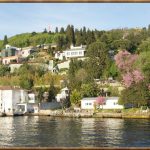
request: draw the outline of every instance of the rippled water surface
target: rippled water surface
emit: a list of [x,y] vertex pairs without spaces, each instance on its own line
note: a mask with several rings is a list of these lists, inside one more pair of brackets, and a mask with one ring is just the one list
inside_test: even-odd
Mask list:
[[68,118],[54,118],[46,116],[33,116],[31,117],[26,116],[22,117],[0,117],[0,146],[3,147],[13,147],[11,146],[18,147],[22,146],[28,147],[26,146],[47,147],[150,147],[150,120],[142,119],[112,119],[90,118],[82,118],[78,119]]

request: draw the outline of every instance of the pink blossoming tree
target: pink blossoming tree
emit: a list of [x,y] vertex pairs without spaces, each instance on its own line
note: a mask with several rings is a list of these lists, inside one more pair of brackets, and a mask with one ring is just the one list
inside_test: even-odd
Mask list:
[[124,85],[128,88],[129,87],[133,84],[135,83],[139,83],[140,81],[144,80],[144,77],[141,71],[134,66],[136,65],[134,65],[137,59],[138,59],[138,55],[129,53],[128,51],[124,50],[122,51],[120,51],[115,57],[116,64],[117,66],[120,70],[121,71]]

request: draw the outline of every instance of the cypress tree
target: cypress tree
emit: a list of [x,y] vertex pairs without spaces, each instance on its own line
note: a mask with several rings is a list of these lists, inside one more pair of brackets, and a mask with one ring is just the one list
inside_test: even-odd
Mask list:
[[8,42],[7,35],[4,36],[3,46],[6,46],[4,45],[8,44]]

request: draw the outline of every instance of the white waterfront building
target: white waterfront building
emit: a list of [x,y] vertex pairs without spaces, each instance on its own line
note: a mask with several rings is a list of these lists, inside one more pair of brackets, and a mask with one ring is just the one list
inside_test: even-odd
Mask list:
[[5,115],[13,115],[17,110],[17,104],[22,102],[26,102],[28,99],[28,95],[27,91],[24,90],[17,87],[0,87],[0,112],[5,113],[7,114]]
[[[105,97],[105,102],[103,106],[100,106],[100,108],[107,109],[123,109],[123,105],[119,105],[118,102],[119,97]],[[83,98],[81,101],[81,109],[94,109],[94,104],[95,106],[94,102],[95,104],[97,97],[91,97],[87,98]]]
[[28,91],[25,90],[18,87],[3,86],[1,87],[0,88],[0,113],[5,113],[7,115],[13,115],[22,113],[23,114],[27,112],[32,112],[37,113],[38,111],[38,105],[35,101],[35,94],[33,93],[29,93],[28,95]]

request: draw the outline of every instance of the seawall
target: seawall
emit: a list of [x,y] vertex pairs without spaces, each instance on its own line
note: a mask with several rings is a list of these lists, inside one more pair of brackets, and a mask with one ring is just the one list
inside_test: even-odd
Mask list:
[[119,113],[113,112],[99,112],[95,113],[91,111],[83,112],[77,112],[71,111],[73,112],[67,112],[63,110],[40,110],[39,114],[40,116],[42,115],[51,116],[58,117],[56,116],[65,117],[74,117],[81,118],[79,117],[84,118],[125,118],[140,119],[150,119],[150,112],[142,112],[136,113],[138,112],[133,113],[133,112],[128,113],[124,112]]

